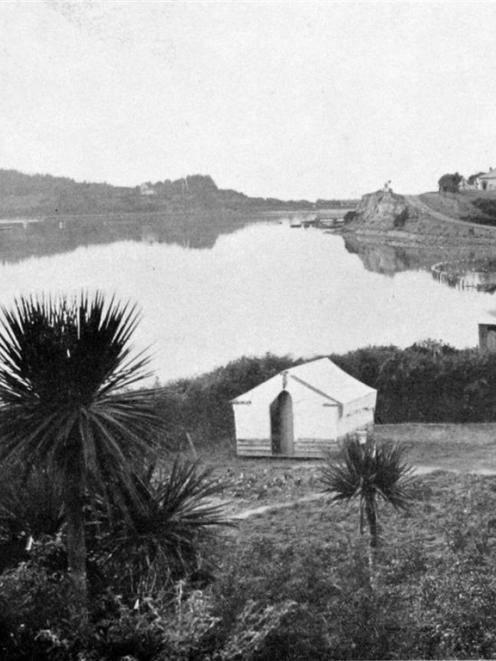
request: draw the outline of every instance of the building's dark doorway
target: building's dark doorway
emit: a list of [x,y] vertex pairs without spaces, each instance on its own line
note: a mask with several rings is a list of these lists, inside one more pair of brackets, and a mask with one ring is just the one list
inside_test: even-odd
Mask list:
[[292,398],[288,392],[282,391],[279,395],[272,403],[270,407],[271,431],[271,437],[272,453],[275,455],[292,455],[294,442],[293,413]]

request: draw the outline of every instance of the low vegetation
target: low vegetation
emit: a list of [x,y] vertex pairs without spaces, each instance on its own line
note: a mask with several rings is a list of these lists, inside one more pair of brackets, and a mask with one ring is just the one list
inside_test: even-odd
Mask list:
[[214,588],[224,597],[226,622],[240,613],[246,599],[276,608],[290,599],[296,602],[294,609],[267,638],[254,659],[395,659],[418,658],[491,658],[496,652],[494,605],[496,598],[494,507],[496,503],[496,483],[494,478],[463,477],[436,473],[417,480],[414,490],[415,500],[409,511],[404,513],[385,508],[381,513],[384,540],[378,552],[373,591],[370,586],[366,542],[359,536],[357,521],[346,508],[323,501],[300,504],[282,514],[278,511],[242,523],[234,554],[226,560],[222,577]]
[[483,225],[495,225],[495,220],[496,200],[494,190],[482,190],[471,190],[453,191],[445,193],[439,193],[431,192],[420,194],[419,199],[434,211],[439,212],[453,219],[462,220]]
[[[346,506],[333,504],[326,498],[263,514],[241,522],[237,528],[197,544],[197,554],[203,565],[194,572],[168,574],[153,564],[136,566],[128,549],[109,570],[95,545],[89,566],[91,593],[90,626],[83,637],[74,625],[78,615],[68,607],[68,586],[65,575],[64,535],[39,538],[25,559],[0,573],[0,649],[4,658],[15,661],[28,658],[70,660],[78,658],[105,660],[134,659],[138,661],[230,659],[261,661],[322,659],[493,658],[496,653],[496,574],[495,478],[436,473],[417,480],[412,486],[413,503],[406,512],[381,507],[382,534],[371,583],[367,540],[360,536],[358,522]],[[142,581],[128,592],[123,591],[124,579],[131,568]]]
[[[175,458],[174,445],[185,431],[211,439],[230,430],[229,399],[296,362],[286,357],[244,358],[199,379],[177,382],[158,392],[119,389],[140,379],[147,360],[130,356],[127,343],[137,320],[133,308],[84,297],[73,300],[22,300],[4,316],[0,340],[0,559],[0,657],[14,661],[82,661],[242,661],[431,658],[493,658],[496,654],[496,478],[438,473],[412,480],[403,448],[386,440],[345,445],[341,454],[301,472],[294,465],[239,474],[230,467],[215,470]],[[332,358],[348,372],[386,392],[380,405],[387,416],[397,405],[405,416],[425,411],[438,418],[441,411],[490,412],[495,360],[475,351],[459,352],[441,343],[427,342],[405,349],[375,347]],[[226,498],[270,501],[279,494],[297,496],[321,490],[319,497],[292,503],[234,522],[226,516]],[[443,382],[456,393],[430,403],[421,387],[428,383],[431,398]],[[358,498],[363,516],[354,516],[345,502]],[[458,387],[468,394],[454,407]],[[197,444],[203,455],[210,449],[207,442]],[[367,521],[370,539],[359,534]]]

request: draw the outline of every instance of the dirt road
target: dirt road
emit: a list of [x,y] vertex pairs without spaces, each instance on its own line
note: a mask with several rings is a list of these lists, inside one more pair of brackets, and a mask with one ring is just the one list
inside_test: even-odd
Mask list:
[[[245,520],[255,516],[282,509],[286,509],[293,508],[301,503],[323,499],[329,496],[322,492],[315,492],[296,499],[244,509],[230,516],[234,520]],[[414,468],[415,475],[424,475],[439,471],[443,471],[457,473],[467,472],[474,474],[485,476],[496,476],[496,469],[492,468],[480,468],[476,470],[469,471],[465,471],[454,469],[446,469],[441,466],[423,465],[415,465]]]
[[468,226],[480,229],[481,227],[496,232],[496,227],[491,226],[458,219],[436,210],[427,204],[416,195],[405,195],[405,198],[410,205],[418,212],[421,217],[426,215],[435,219],[446,223],[458,225],[466,227]]

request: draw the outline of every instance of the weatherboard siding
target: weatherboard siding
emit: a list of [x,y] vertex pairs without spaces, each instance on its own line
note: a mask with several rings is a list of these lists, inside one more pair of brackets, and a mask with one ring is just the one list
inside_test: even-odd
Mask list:
[[294,441],[294,456],[299,457],[323,458],[327,453],[330,450],[337,447],[337,440],[333,439],[307,438],[300,438]]
[[270,438],[266,439],[237,439],[236,444],[236,452],[238,456],[255,456],[259,457],[268,456],[272,456],[272,447]]
[[[311,438],[296,438],[293,445],[294,451],[291,456],[298,458],[323,458],[329,450],[337,446],[337,441],[333,439]],[[262,457],[273,456],[277,457],[282,455],[272,453],[272,445],[270,439],[238,439],[236,443],[236,452],[238,456],[245,456]]]

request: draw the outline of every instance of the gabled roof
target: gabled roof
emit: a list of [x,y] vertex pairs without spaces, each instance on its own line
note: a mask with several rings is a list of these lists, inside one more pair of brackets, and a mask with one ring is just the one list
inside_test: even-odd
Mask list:
[[479,179],[486,179],[484,180],[491,179],[496,179],[496,169],[492,169],[487,173],[483,174],[479,176]]
[[282,384],[281,378],[286,374],[287,385],[289,389],[292,380],[314,392],[318,396],[342,405],[356,400],[376,392],[373,388],[369,387],[342,370],[327,358],[321,358],[289,369],[282,372],[274,377],[232,400],[233,403],[250,400],[253,393],[274,380]]

